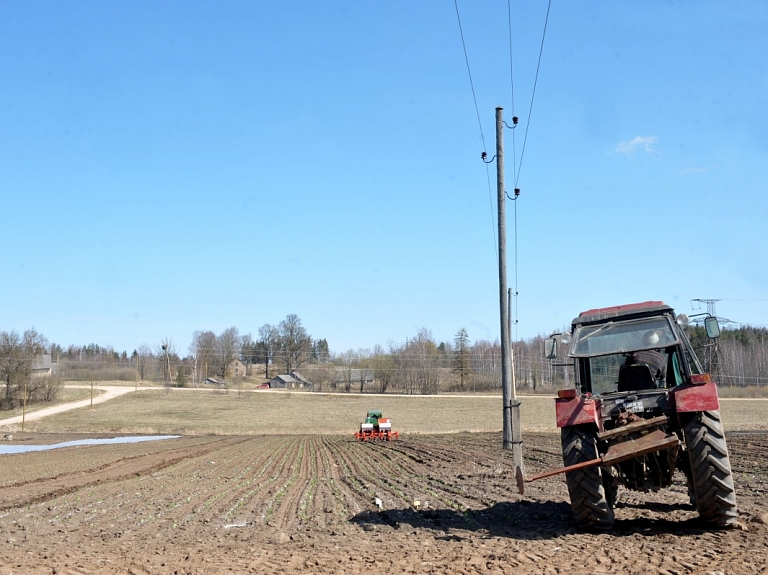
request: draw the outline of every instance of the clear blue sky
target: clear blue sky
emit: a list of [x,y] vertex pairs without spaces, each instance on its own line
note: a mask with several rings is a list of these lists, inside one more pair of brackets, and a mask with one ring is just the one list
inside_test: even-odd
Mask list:
[[473,340],[499,338],[495,164],[483,164],[479,153],[495,154],[495,106],[522,119],[515,131],[505,130],[507,190],[523,189],[517,204],[507,201],[510,287],[517,289],[514,338],[527,338],[561,328],[583,309],[659,298],[690,314],[692,298],[717,299],[717,314],[741,323],[768,326],[768,34],[768,5],[764,2],[552,1],[530,124],[528,117],[547,3],[512,1],[512,67],[506,1],[458,2],[480,121],[474,105],[454,1],[353,2],[69,1],[3,0],[0,4],[0,200],[4,257],[0,282],[0,330],[34,328],[61,345],[95,343],[129,351],[171,336],[184,353],[195,330],[221,331],[235,325],[243,335],[295,312],[313,338],[326,338],[333,352],[402,342],[427,327],[438,341],[451,341],[462,326]]

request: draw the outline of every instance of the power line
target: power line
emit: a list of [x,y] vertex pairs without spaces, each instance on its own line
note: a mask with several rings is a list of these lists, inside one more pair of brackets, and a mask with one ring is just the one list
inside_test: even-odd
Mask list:
[[518,171],[515,177],[515,188],[518,188],[519,179],[523,161],[531,120],[537,85],[540,69],[549,17],[551,6],[551,0],[549,0],[548,3],[547,9],[538,58],[536,71],[527,120],[526,127],[519,164]]
[[[518,124],[518,119],[515,113],[514,84],[514,74],[512,40],[512,19],[511,0],[507,0],[509,50],[509,61],[513,123],[511,127],[513,136],[513,163],[514,185],[514,198],[507,197],[513,200],[518,199],[520,193],[519,184],[520,175],[531,121],[541,63],[549,16],[551,8],[551,0],[549,0],[541,40],[534,83],[532,91],[524,139],[519,164],[517,161],[515,128]],[[514,325],[516,330],[519,322],[518,255],[517,202],[515,201],[514,218],[514,278],[515,314]]]
[[489,203],[492,235],[495,249],[496,239],[495,225],[490,175],[488,164],[485,160],[487,156],[485,140],[473,81],[466,46],[458,5],[458,0],[454,0],[455,8],[465,60],[467,70],[477,119],[480,133],[481,140],[483,145],[483,150],[481,157],[486,164],[486,175]]
[[467,70],[469,78],[477,119],[480,131],[481,138],[483,145],[483,150],[485,154],[486,147],[478,105],[468,57],[464,35],[458,5],[458,0],[454,0],[455,8],[460,34],[465,60]]
[[[511,107],[513,118],[513,128],[517,125],[515,121],[516,117],[515,110],[514,85],[513,55],[512,42],[512,27],[511,0],[507,0],[508,16],[509,63],[510,71],[511,99]],[[515,132],[513,129],[513,136],[512,140],[513,146],[513,175],[517,174],[517,161]]]

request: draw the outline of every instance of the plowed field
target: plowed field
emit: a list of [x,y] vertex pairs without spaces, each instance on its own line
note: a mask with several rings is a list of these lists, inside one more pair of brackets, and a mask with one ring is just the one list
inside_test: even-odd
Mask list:
[[[620,490],[615,531],[601,535],[575,531],[562,475],[527,485],[525,497],[516,493],[511,457],[500,450],[501,434],[481,433],[408,437],[392,443],[357,443],[347,436],[244,436],[184,438],[144,443],[78,447],[0,457],[0,573],[368,573],[707,573],[768,573],[768,535],[763,497],[768,490],[768,435],[732,434],[728,438],[741,512],[739,528],[719,531],[705,530],[690,507],[682,474],[673,489],[647,495]],[[525,451],[528,474],[561,465],[559,435],[527,433]]]

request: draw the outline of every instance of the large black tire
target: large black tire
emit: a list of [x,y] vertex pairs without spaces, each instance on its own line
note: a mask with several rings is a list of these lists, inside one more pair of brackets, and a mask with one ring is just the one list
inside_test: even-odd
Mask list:
[[[614,513],[612,503],[606,496],[606,492],[600,466],[594,466],[566,473],[566,481],[577,526],[583,529],[597,529],[606,530],[612,528],[614,521]],[[569,466],[598,458],[595,431],[580,427],[563,427],[561,431],[561,436],[564,465]]]
[[725,437],[719,411],[698,412],[685,424],[684,431],[686,446],[689,456],[691,471],[691,480],[695,498],[692,498],[702,519],[710,524],[718,526],[728,526],[736,522],[738,515],[735,496],[735,492]]

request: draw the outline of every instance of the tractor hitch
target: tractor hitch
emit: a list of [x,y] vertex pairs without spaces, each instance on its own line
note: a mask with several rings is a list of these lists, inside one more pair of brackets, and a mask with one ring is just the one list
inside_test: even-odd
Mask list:
[[[519,493],[524,495],[524,485],[537,480],[563,473],[600,465],[608,467],[644,455],[664,450],[676,449],[679,445],[679,439],[674,435],[668,435],[659,428],[636,439],[630,438],[610,446],[606,453],[597,458],[573,465],[547,471],[533,476],[525,477],[520,467],[516,467],[516,480]],[[664,423],[666,416],[629,424],[604,433],[603,439],[614,438]]]

